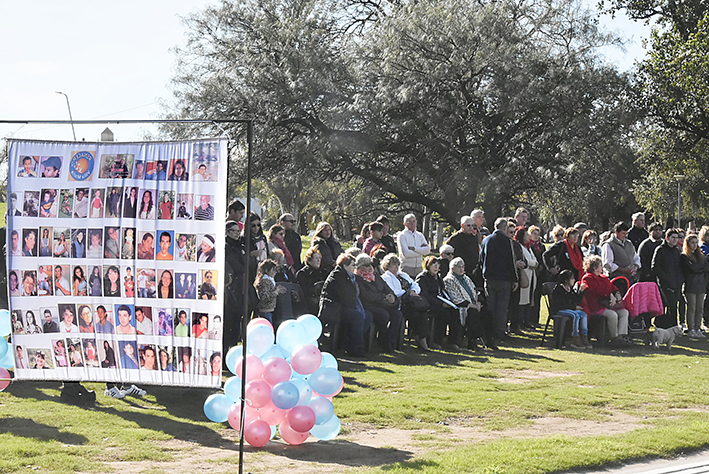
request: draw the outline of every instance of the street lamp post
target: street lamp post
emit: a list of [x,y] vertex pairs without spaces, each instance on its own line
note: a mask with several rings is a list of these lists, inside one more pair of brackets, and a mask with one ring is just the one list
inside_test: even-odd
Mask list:
[[673,178],[677,180],[678,189],[677,200],[677,223],[675,227],[678,228],[681,226],[681,180],[687,177],[684,175],[675,175]]
[[76,137],[75,132],[72,115],[71,111],[68,97],[66,93],[60,91],[56,91],[57,95],[58,94],[64,95],[67,104],[70,120],[72,122],[71,124],[74,140],[75,141],[76,141]]

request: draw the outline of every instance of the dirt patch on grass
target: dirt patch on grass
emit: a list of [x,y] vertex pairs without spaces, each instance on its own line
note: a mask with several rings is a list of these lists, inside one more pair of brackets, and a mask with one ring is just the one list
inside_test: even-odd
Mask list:
[[577,372],[561,371],[539,371],[528,369],[519,370],[509,369],[501,369],[497,372],[502,376],[496,379],[496,380],[500,382],[519,384],[541,379],[550,378],[558,378],[562,379],[583,374]]
[[[245,446],[245,471],[255,474],[287,470],[294,473],[309,474],[339,473],[354,467],[380,466],[406,461],[430,451],[444,449],[459,444],[486,442],[507,438],[531,438],[555,435],[563,435],[575,437],[624,433],[640,427],[642,419],[616,413],[611,420],[603,421],[576,420],[554,417],[546,417],[533,420],[531,426],[499,431],[486,431],[479,427],[466,425],[465,420],[457,420],[439,429],[404,430],[392,428],[379,428],[364,424],[346,424],[347,433],[330,442],[317,441],[312,437],[301,446],[290,446],[278,439],[271,441],[265,448],[257,449]],[[171,440],[157,444],[174,457],[170,462],[113,462],[107,464],[115,471],[123,474],[154,473],[197,472],[234,473],[238,468],[238,434],[232,430],[226,430],[220,435],[234,443],[210,447],[194,441]]]

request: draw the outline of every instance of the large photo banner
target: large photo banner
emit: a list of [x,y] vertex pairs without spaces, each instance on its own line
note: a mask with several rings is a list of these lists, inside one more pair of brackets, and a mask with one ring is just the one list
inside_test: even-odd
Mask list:
[[175,142],[92,143],[9,140],[7,253],[9,298],[13,329],[12,338],[16,380],[107,381],[186,386],[215,387],[221,386],[224,243],[224,227],[227,157],[226,141],[218,138]]

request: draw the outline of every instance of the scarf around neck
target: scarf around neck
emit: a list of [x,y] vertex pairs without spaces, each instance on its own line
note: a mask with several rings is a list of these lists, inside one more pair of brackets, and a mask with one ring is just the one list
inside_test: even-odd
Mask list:
[[356,270],[355,268],[355,273],[360,276],[366,281],[369,282],[373,282],[375,279],[374,272],[373,268],[368,271],[362,268],[357,268]]
[[583,275],[584,272],[583,267],[583,256],[578,245],[573,245],[566,239],[564,240],[567,250],[567,254],[572,264],[577,271],[579,275]]
[[286,258],[287,264],[293,266],[294,263],[292,255],[282,239],[281,239],[274,237],[272,241],[282,250]]

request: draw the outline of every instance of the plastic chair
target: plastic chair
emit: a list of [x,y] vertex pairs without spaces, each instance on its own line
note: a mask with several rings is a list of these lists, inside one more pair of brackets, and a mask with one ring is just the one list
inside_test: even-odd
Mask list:
[[[567,333],[570,333],[571,327],[570,323],[571,317],[567,315],[554,314],[556,315],[549,314],[543,333],[540,344],[542,347],[544,344],[549,324],[553,321],[554,324],[553,329],[555,348],[562,348],[564,344],[565,338]],[[542,298],[545,298],[548,313],[550,313],[550,296],[556,286],[557,282],[546,282],[542,284]]]

